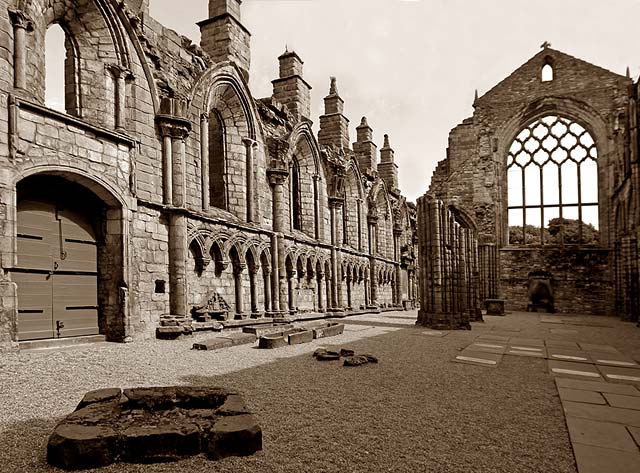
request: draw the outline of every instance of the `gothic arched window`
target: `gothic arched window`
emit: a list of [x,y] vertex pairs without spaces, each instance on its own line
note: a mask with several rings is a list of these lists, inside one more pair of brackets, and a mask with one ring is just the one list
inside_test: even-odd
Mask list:
[[45,38],[45,105],[50,108],[76,116],[80,116],[79,69],[77,65],[78,59],[77,48],[72,38],[60,24],[52,24],[47,30]]
[[300,183],[300,174],[299,165],[296,159],[294,158],[291,165],[290,174],[290,195],[291,227],[295,230],[302,230]]
[[507,163],[509,243],[516,245],[594,244],[598,242],[598,170],[597,161],[598,153],[594,139],[584,127],[571,119],[554,115],[548,115],[533,122],[520,131],[509,148]]
[[228,210],[228,206],[226,180],[225,134],[224,125],[221,118],[216,110],[212,110],[210,114],[209,125],[209,198],[211,206],[223,209]]

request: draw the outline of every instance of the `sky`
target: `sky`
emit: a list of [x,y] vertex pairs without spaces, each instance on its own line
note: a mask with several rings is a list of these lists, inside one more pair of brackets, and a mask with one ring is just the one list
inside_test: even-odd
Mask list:
[[[278,56],[287,50],[295,50],[304,61],[304,77],[312,87],[312,118],[316,127],[323,110],[322,100],[328,93],[331,75],[337,77],[339,93],[345,101],[345,114],[351,121],[350,140],[355,142],[355,129],[364,115],[374,131],[374,140],[381,148],[384,134],[389,134],[399,169],[399,188],[412,201],[426,192],[436,163],[445,157],[449,130],[473,113],[472,103],[475,89],[481,95],[538,52],[542,43],[548,40],[554,48],[621,74],[629,66],[634,79],[640,74],[640,50],[637,39],[637,20],[640,16],[640,0],[269,0],[243,0],[241,20],[251,33],[252,58],[250,88],[255,98],[272,95],[272,80],[278,77]],[[208,0],[151,0],[151,16],[199,44],[200,34],[195,22],[208,18]]]

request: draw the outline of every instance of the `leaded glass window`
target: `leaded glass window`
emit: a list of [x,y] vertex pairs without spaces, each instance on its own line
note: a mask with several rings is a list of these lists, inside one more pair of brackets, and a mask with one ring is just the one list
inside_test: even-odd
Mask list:
[[548,115],[535,121],[520,131],[509,148],[507,163],[509,243],[516,245],[598,244],[598,174],[597,163],[598,153],[594,139],[584,127],[571,119],[554,115]]

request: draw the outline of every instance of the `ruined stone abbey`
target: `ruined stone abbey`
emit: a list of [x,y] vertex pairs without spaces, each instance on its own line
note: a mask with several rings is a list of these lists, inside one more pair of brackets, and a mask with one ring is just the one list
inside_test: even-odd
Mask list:
[[[198,46],[151,19],[146,0],[2,0],[0,8],[0,265],[0,347],[15,347],[18,341],[101,334],[116,342],[153,336],[162,316],[192,317],[193,308],[211,305],[226,319],[274,317],[310,312],[339,314],[412,305],[417,294],[414,262],[415,208],[399,193],[398,170],[388,136],[379,151],[366,118],[362,118],[353,144],[336,80],[329,80],[317,138],[311,129],[310,88],[303,75],[303,61],[293,50],[279,56],[280,74],[273,81],[273,96],[254,99],[247,87],[250,68],[250,32],[243,26],[239,0],[209,0],[209,18],[199,23],[203,39]],[[66,52],[63,111],[46,105],[45,37],[52,24],[62,27]]]
[[613,315],[629,321],[638,321],[640,306],[638,233],[640,229],[640,181],[637,101],[639,84],[626,75],[616,74],[556,50],[545,42],[541,51],[496,86],[475,99],[473,115],[451,130],[446,158],[438,164],[427,194],[418,201],[421,324],[433,326],[467,327],[485,303],[488,310],[493,303],[511,310]]

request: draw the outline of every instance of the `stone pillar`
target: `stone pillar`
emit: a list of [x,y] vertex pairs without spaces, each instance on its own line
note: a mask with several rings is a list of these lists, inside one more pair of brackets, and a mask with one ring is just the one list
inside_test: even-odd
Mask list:
[[347,308],[348,310],[352,310],[352,277],[350,273],[348,272],[346,276],[347,301]]
[[133,78],[132,72],[118,64],[112,64],[107,66],[108,71],[111,73],[115,83],[115,94],[114,98],[115,108],[114,126],[116,131],[122,133],[126,131],[126,81]]
[[162,149],[163,161],[163,200],[164,204],[169,206],[173,205],[173,172],[172,157],[173,153],[172,148],[172,141],[170,133],[170,128],[166,127],[162,127],[163,145]]
[[268,267],[263,266],[264,292],[264,306],[265,314],[272,312],[271,291],[272,291],[271,286],[271,266],[266,266]]
[[256,221],[255,210],[255,203],[256,199],[255,192],[255,149],[257,146],[257,141],[247,138],[243,140],[246,150],[246,171],[247,209],[247,222],[252,223]]
[[377,244],[377,222],[378,218],[374,216],[368,216],[369,240],[370,266],[370,293],[369,308],[376,309],[377,307],[377,287],[376,266],[375,251]]
[[323,283],[324,279],[324,273],[321,271],[316,273],[317,286],[317,290],[318,306],[317,308],[318,312],[325,312],[324,301],[326,298],[323,297],[324,285]]
[[297,312],[296,289],[297,270],[292,270],[287,276],[288,282],[287,280],[288,292],[288,296],[289,313],[292,315]]
[[321,216],[320,214],[321,210],[319,192],[319,187],[320,175],[314,175],[313,178],[314,205],[314,235],[316,240],[320,240],[320,222]]
[[249,268],[250,288],[251,310],[251,318],[257,318],[259,315],[257,292],[256,276],[261,267],[258,266],[252,266]]
[[14,87],[18,89],[26,89],[26,57],[27,53],[26,44],[26,33],[33,31],[33,22],[20,10],[10,10],[9,11],[10,18],[13,24],[14,32]]
[[187,303],[187,272],[186,263],[188,247],[187,244],[187,220],[183,213],[171,213],[170,217],[169,232],[169,293],[170,309],[171,315],[188,316]]
[[202,208],[205,212],[210,208],[210,192],[209,169],[209,162],[210,158],[209,153],[209,113],[202,113],[200,119],[200,137],[201,171],[201,186]]
[[337,211],[343,203],[342,199],[335,197],[331,197],[329,200],[331,224],[331,295],[331,302],[327,304],[329,309],[334,312],[340,310],[338,299],[341,292],[340,282],[338,272],[339,264],[337,246],[338,245],[337,238]]
[[358,251],[362,251],[362,201],[361,197],[356,199],[357,205],[357,225]]
[[287,286],[284,253],[284,241],[282,233],[284,222],[284,184],[289,174],[287,170],[272,168],[267,170],[267,174],[272,190],[272,216],[274,236],[272,238],[273,276],[273,310],[286,311]]
[[234,263],[233,268],[234,281],[235,291],[235,312],[236,318],[243,318],[244,311],[243,304],[243,298],[244,290],[243,292],[242,274],[246,267],[246,263]]
[[394,227],[394,258],[396,262],[395,267],[395,283],[394,287],[395,297],[395,301],[396,305],[402,305],[402,295],[401,272],[401,253],[400,244],[399,240],[403,230],[399,227]]
[[270,292],[271,294],[271,312],[280,312],[279,281],[279,241],[282,237],[282,235],[278,236],[278,234],[274,233],[271,238],[271,253],[272,257],[271,266]]

